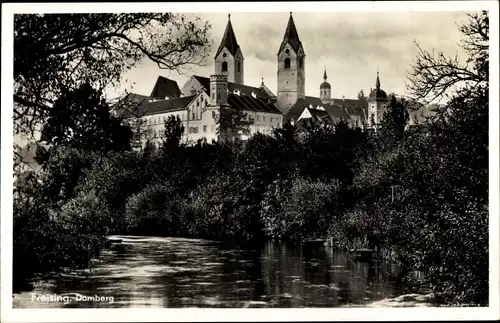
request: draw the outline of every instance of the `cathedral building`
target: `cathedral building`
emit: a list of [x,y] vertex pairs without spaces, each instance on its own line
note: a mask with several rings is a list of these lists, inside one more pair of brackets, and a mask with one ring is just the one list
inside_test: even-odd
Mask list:
[[257,133],[270,134],[273,128],[281,127],[285,121],[296,122],[305,119],[334,122],[344,121],[353,127],[374,128],[379,124],[390,99],[382,89],[378,72],[374,88],[367,98],[349,99],[343,98],[332,98],[332,88],[327,79],[326,66],[323,75],[323,81],[319,86],[319,96],[307,96],[305,92],[305,77],[306,55],[291,12],[284,35],[277,53],[277,91],[275,95],[263,82],[257,87],[244,84],[245,71],[243,50],[239,45],[229,16],[223,37],[214,57],[214,74],[208,77],[204,76],[192,75],[180,89],[176,82],[160,76],[149,97],[131,93],[123,102],[131,103],[134,108],[121,109],[124,118],[138,117],[146,124],[149,130],[147,139],[157,142],[161,141],[164,121],[170,116],[180,117],[185,129],[184,141],[191,142],[203,139],[209,141],[218,140],[216,120],[221,107],[228,106],[242,111],[247,115],[247,119],[253,122],[250,128],[250,135]]

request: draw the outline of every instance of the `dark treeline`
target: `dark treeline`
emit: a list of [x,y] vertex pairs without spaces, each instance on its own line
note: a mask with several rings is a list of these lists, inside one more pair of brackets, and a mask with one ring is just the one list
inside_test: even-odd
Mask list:
[[[270,239],[293,242],[325,237],[337,248],[365,247],[389,251],[392,258],[400,263],[406,275],[415,270],[426,270],[426,282],[443,302],[487,305],[488,298],[488,77],[478,73],[479,81],[456,92],[435,117],[416,127],[408,127],[408,115],[414,103],[400,99],[391,101],[380,128],[375,134],[342,124],[330,125],[307,123],[298,128],[288,122],[268,136],[257,134],[244,143],[230,135],[216,143],[182,144],[182,124],[172,117],[166,121],[163,142],[158,148],[149,144],[140,151],[132,150],[133,132],[113,116],[100,91],[87,84],[63,92],[45,117],[37,159],[42,171],[30,174],[14,191],[14,278],[19,279],[38,273],[88,266],[91,259],[99,256],[108,234],[125,234],[192,237],[234,241],[253,244]],[[472,71],[484,72],[484,64],[489,64],[480,54]],[[425,65],[426,51],[420,57],[423,68],[431,68],[430,64]]]

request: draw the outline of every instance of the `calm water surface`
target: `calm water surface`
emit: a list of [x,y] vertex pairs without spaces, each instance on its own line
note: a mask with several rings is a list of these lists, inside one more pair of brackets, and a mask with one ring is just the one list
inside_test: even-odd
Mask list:
[[[104,251],[88,275],[70,275],[29,283],[14,295],[14,307],[20,308],[69,307],[224,307],[338,307],[343,305],[368,303],[376,300],[400,295],[401,291],[390,282],[397,273],[397,267],[388,263],[354,262],[343,252],[318,244],[307,244],[293,247],[270,242],[258,250],[239,249],[224,243],[195,239],[120,236],[115,238],[123,239],[122,243]],[[39,296],[68,296],[72,302],[32,301],[35,293]],[[82,301],[80,295],[87,296],[113,297],[113,302]]]

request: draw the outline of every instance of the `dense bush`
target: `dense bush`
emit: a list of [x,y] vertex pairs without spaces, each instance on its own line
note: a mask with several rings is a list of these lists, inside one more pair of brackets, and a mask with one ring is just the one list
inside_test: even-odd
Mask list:
[[124,221],[126,225],[126,229],[130,234],[176,236],[183,233],[183,224],[180,220],[182,200],[176,194],[176,189],[167,183],[162,184],[155,184],[149,185],[143,190],[129,198],[126,204]]
[[69,200],[61,209],[54,209],[45,197],[34,195],[30,196],[23,193],[14,199],[13,254],[15,278],[17,280],[35,273],[43,273],[58,270],[62,267],[73,268],[87,267],[91,259],[97,257],[104,243],[104,235],[112,231],[112,219],[103,205],[92,192]]
[[298,241],[325,237],[328,226],[331,221],[335,221],[339,215],[338,200],[338,192],[339,186],[337,181],[325,182],[298,177],[287,181],[276,180],[268,187],[261,205],[260,216],[263,223],[265,233],[271,238]]

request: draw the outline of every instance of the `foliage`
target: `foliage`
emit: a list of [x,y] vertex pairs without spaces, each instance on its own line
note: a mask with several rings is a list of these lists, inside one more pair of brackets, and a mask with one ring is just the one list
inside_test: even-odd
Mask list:
[[468,57],[465,62],[461,62],[458,56],[451,58],[447,57],[442,53],[429,52],[424,50],[417,45],[419,52],[413,65],[408,77],[408,89],[415,99],[427,99],[431,101],[445,96],[449,99],[454,97],[458,93],[465,87],[472,89],[479,86],[484,87],[489,78],[489,19],[487,11],[479,13],[468,13],[468,22],[460,24],[459,29],[463,36],[460,46],[464,49]]
[[246,113],[241,110],[228,105],[221,105],[219,111],[219,112],[215,114],[215,119],[216,129],[218,136],[218,141],[236,141],[240,140],[242,136],[248,136],[250,133],[250,125],[253,125],[253,120],[247,120],[249,119]]
[[387,110],[384,114],[381,124],[380,131],[384,139],[394,144],[402,139],[404,135],[405,129],[408,123],[409,119],[408,104],[405,99],[401,99],[397,100],[393,95]]
[[303,178],[294,178],[296,179],[285,181],[276,180],[268,187],[261,205],[260,217],[264,225],[264,230],[270,238],[298,241],[324,237],[326,233],[329,223],[337,217],[336,211],[338,204],[338,189],[339,187],[337,182],[325,182]]
[[81,194],[87,192],[94,191],[99,200],[107,206],[110,212],[115,217],[114,228],[118,234],[123,225],[121,215],[125,209],[125,202],[127,198],[136,193],[145,187],[148,180],[148,173],[147,162],[141,159],[140,155],[133,152],[125,152],[123,153],[111,153],[104,157],[97,159],[93,162],[92,167],[86,170],[85,176],[85,180],[80,182],[76,189]]
[[143,190],[129,198],[125,210],[125,222],[129,233],[137,233],[149,235],[166,235],[173,236],[178,235],[182,225],[178,220],[179,214],[179,199],[176,195],[175,189],[167,183],[165,184],[155,184],[149,185]]
[[132,117],[128,118],[126,122],[132,131],[133,135],[131,141],[131,148],[139,151],[144,149],[144,143],[152,139],[151,129],[147,128],[147,124],[145,119],[140,117]]
[[83,181],[86,170],[90,168],[93,162],[98,157],[93,153],[86,152],[73,148],[57,147],[46,149],[41,146],[38,149],[36,158],[42,165],[42,170],[40,174],[43,184],[40,188],[40,193],[46,197],[54,203],[63,203],[73,197],[75,189],[79,183]]
[[61,97],[64,92],[74,90],[83,82],[87,82],[97,89],[101,89],[118,84],[124,72],[131,69],[141,60],[148,58],[164,69],[181,71],[190,66],[203,64],[209,53],[210,42],[208,33],[210,26],[206,23],[201,26],[199,18],[189,21],[185,16],[171,13],[101,13],[97,14],[19,14],[14,17],[14,118],[16,132],[31,133],[45,122],[56,98]]
[[94,89],[88,84],[83,84],[78,89],[62,93],[61,97],[55,102],[53,107],[48,113],[46,122],[43,126],[41,133],[41,141],[46,143],[53,147],[65,146],[86,151],[98,151],[105,152],[113,150],[117,151],[130,149],[130,141],[132,137],[132,131],[128,126],[122,125],[120,120],[111,115],[109,106],[102,97],[102,93]]
[[32,188],[15,194],[14,203],[13,232],[13,257],[14,279],[15,283],[24,277],[28,277],[34,273],[43,273],[61,269],[61,267],[72,268],[88,267],[90,260],[98,256],[100,251],[104,244],[103,235],[111,230],[112,219],[108,215],[106,208],[96,198],[92,193],[85,194],[69,201],[60,209],[51,207],[51,203],[45,197],[38,194],[38,187],[41,183],[32,178],[31,185],[25,187]]
[[181,140],[185,130],[183,125],[179,117],[169,116],[167,120],[164,123],[164,134],[162,142],[160,146],[160,150],[165,154],[174,149],[179,147]]

